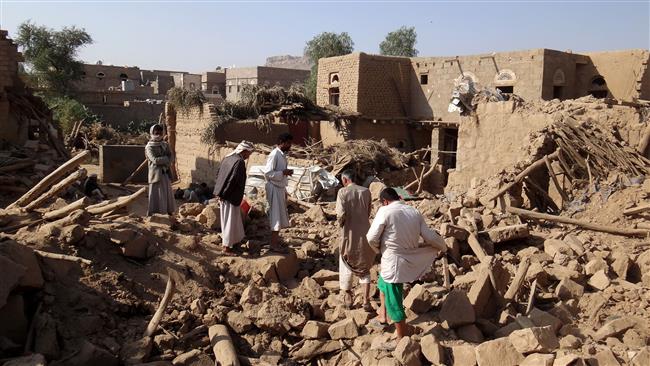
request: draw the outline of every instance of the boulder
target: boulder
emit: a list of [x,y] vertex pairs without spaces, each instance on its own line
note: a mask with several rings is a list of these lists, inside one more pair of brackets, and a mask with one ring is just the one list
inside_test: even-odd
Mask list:
[[440,227],[440,235],[444,238],[452,237],[462,241],[466,241],[469,235],[468,231],[463,228],[459,226],[448,223],[443,223]]
[[247,304],[256,304],[260,303],[263,299],[263,292],[256,286],[250,283],[244,290],[241,295],[239,303],[242,305]]
[[507,336],[493,340],[484,342],[477,346],[475,350],[477,362],[478,366],[517,366],[525,359],[514,347]]
[[353,318],[348,318],[339,321],[333,324],[328,328],[328,332],[332,340],[345,339],[352,339],[356,338],[359,334],[358,328]]
[[244,333],[253,328],[253,324],[252,320],[239,311],[231,310],[233,311],[228,312],[227,317],[227,322],[230,327],[237,333]]
[[205,207],[206,206],[200,203],[184,203],[179,206],[178,211],[179,215],[183,217],[193,216],[197,216],[198,215],[204,210]]
[[609,337],[616,336],[633,327],[634,327],[637,322],[634,318],[624,316],[619,318],[611,320],[606,323],[594,334],[593,338],[598,341],[603,340]]
[[206,205],[201,213],[197,217],[201,223],[209,229],[214,230],[220,229],[221,225],[220,224],[220,210],[219,206],[214,204]]
[[145,235],[138,233],[135,237],[123,244],[122,251],[123,255],[127,257],[135,258],[140,259],[145,259],[148,257],[149,241]]
[[511,333],[508,338],[517,351],[523,354],[527,354],[537,352],[542,352],[547,353],[555,351],[560,345],[555,333],[550,326],[545,326],[543,327],[539,327],[525,328],[520,330],[516,330]]
[[261,329],[277,335],[282,335],[286,333],[291,329],[292,319],[294,315],[294,311],[288,305],[286,299],[280,298],[282,299],[274,299],[274,301],[268,301],[262,304],[258,310],[256,316],[255,325]]
[[[37,258],[32,249],[24,245],[18,243],[12,240],[7,240],[0,242],[0,254],[14,262],[14,263],[25,267],[25,272],[18,284],[20,287],[40,288],[43,286],[44,282],[41,269]],[[0,287],[1,289],[3,280],[0,278]],[[6,274],[4,266],[3,269],[3,277]],[[0,308],[1,306],[2,296],[0,294]]]
[[626,280],[631,264],[631,261],[628,255],[620,254],[622,255],[617,256],[615,260],[612,263],[611,267],[612,271],[616,274],[619,279]]
[[601,270],[607,270],[608,266],[605,260],[599,257],[594,257],[596,258],[591,259],[584,267],[585,274],[590,275],[592,275]]
[[338,272],[336,272],[324,269],[321,269],[312,275],[311,278],[315,280],[319,285],[323,285],[326,281],[338,281],[339,277]]
[[550,256],[554,258],[557,254],[561,254],[569,256],[573,256],[575,254],[571,248],[568,244],[561,240],[555,239],[546,239],[544,242],[544,251]]
[[557,286],[555,292],[556,297],[562,300],[578,299],[582,296],[584,292],[584,288],[583,286],[568,278],[563,278]]
[[404,306],[414,312],[418,314],[422,314],[428,311],[432,307],[434,298],[427,290],[425,287],[420,284],[416,284],[416,285],[412,287],[408,294],[405,298],[403,302]]
[[304,277],[301,283],[300,288],[303,294],[304,294],[311,298],[321,299],[327,296],[327,292],[313,279],[310,277]]
[[120,358],[128,365],[143,363],[149,356],[153,347],[153,341],[151,337],[143,337],[139,339],[131,342],[126,343],[122,348],[120,354]]
[[549,313],[541,310],[537,308],[533,307],[533,308],[529,314],[528,317],[533,323],[536,327],[550,326],[553,331],[557,333],[563,325],[563,323],[560,319]]
[[529,230],[527,224],[519,224],[515,225],[503,226],[487,230],[487,235],[493,243],[499,243],[513,240],[518,239],[523,239],[529,236]]
[[607,288],[610,284],[610,280],[605,271],[605,270],[600,269],[602,270],[597,271],[588,281],[588,285],[595,289],[599,290],[603,290]]
[[301,337],[308,339],[314,339],[325,338],[328,334],[329,324],[322,322],[311,320],[306,323],[301,332]]
[[4,307],[11,292],[16,286],[18,286],[21,280],[27,272],[27,268],[3,256],[0,256],[0,268],[2,268],[2,274],[0,277],[0,309]]
[[445,360],[444,349],[435,338],[432,334],[428,334],[420,339],[420,343],[421,351],[424,356],[431,364],[436,365],[442,365]]
[[181,354],[175,357],[172,361],[172,365],[177,366],[183,366],[190,365],[193,361],[197,360],[202,353],[199,349],[194,349],[187,352]]
[[613,353],[610,348],[605,348],[596,353],[594,357],[598,366],[620,366],[620,364]]
[[459,338],[465,341],[472,343],[480,343],[484,341],[483,333],[481,331],[475,324],[470,324],[459,327],[455,330]]
[[295,351],[290,352],[290,357],[297,361],[307,361],[324,354],[340,350],[341,347],[339,341],[329,340],[324,340],[318,339],[316,340],[307,340],[303,343],[302,347]]
[[406,336],[401,339],[398,343],[395,349],[392,354],[397,361],[403,366],[420,366],[421,364],[420,358],[421,352],[419,343]]
[[472,285],[468,294],[468,298],[473,307],[475,314],[477,318],[486,318],[491,316],[496,310],[496,301],[492,300],[493,290],[489,275],[489,269],[482,266],[478,273],[476,280]]
[[263,256],[255,260],[254,268],[266,268],[269,264],[273,264],[275,267],[275,271],[279,280],[283,282],[294,278],[299,270],[299,262],[294,250],[289,249],[289,252],[285,254],[277,253],[271,253]]
[[60,238],[62,242],[63,242],[67,245],[71,245],[73,246],[79,243],[85,236],[85,232],[82,226],[77,224],[73,224],[75,225],[71,225],[64,227],[61,231]]
[[474,309],[468,298],[467,294],[461,290],[453,290],[448,294],[443,303],[439,315],[440,321],[446,321],[450,328],[455,328],[463,325],[475,323],[475,314]]
[[452,365],[455,366],[473,366],[477,364],[476,352],[475,351],[475,346],[466,344],[461,345],[455,345],[451,347]]
[[520,366],[553,366],[555,355],[551,354],[534,353],[527,356],[521,364]]

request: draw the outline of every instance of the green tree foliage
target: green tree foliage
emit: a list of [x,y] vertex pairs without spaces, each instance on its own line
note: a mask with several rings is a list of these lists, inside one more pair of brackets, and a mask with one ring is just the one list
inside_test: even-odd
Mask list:
[[27,21],[19,26],[16,41],[21,47],[31,77],[27,80],[35,80],[36,87],[48,95],[63,96],[69,95],[72,90],[72,82],[81,79],[83,68],[82,63],[76,59],[77,53],[80,48],[93,42],[91,37],[85,30],[74,27],[65,27],[59,31],[43,26],[39,26]]
[[417,41],[417,34],[414,27],[409,27],[403,26],[395,31],[388,33],[384,41],[380,42],[380,54],[383,55],[409,57],[414,57],[418,55],[418,50],[414,48]]
[[99,118],[90,111],[86,106],[74,99],[64,96],[52,96],[44,98],[53,113],[53,117],[59,124],[65,134],[71,133],[70,132],[75,123],[81,120],[85,120],[89,123],[94,121],[98,121]]
[[310,60],[313,64],[310,77],[306,84],[306,89],[307,95],[311,100],[315,101],[316,97],[316,93],[318,66],[318,60],[321,58],[345,55],[351,53],[354,48],[354,43],[346,31],[339,34],[328,32],[323,32],[314,37],[313,39],[307,42],[304,53]]

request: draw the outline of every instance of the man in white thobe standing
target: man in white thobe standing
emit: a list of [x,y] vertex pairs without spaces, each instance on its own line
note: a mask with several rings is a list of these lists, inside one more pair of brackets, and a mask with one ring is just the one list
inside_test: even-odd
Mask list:
[[266,196],[268,204],[268,212],[271,234],[270,246],[271,250],[285,253],[286,249],[280,246],[279,239],[279,230],[290,226],[287,208],[287,195],[286,188],[288,184],[288,176],[293,175],[293,170],[289,169],[286,154],[290,151],[293,139],[292,135],[288,133],[281,133],[278,138],[278,144],[274,150],[269,154],[263,171],[266,181]]
[[244,239],[245,233],[240,205],[243,199],[246,179],[246,166],[245,161],[251,155],[254,150],[253,143],[246,141],[242,141],[235,150],[226,156],[221,162],[215,184],[214,195],[219,199],[220,205],[220,215],[222,235],[222,242],[224,253],[228,254],[232,254],[232,247]]
[[[383,206],[379,209],[367,234],[368,244],[381,250],[381,261],[377,287],[380,291],[381,304],[377,311],[378,315],[377,320],[381,323],[387,323],[388,319],[396,323],[396,334],[398,339],[406,335],[407,331],[405,320],[406,316],[403,304],[403,284],[412,282],[417,280],[430,270],[436,256],[440,252],[445,252],[447,248],[443,238],[428,227],[422,215],[414,208],[400,201],[400,197],[393,188],[385,188],[380,194],[380,199]],[[425,246],[419,246],[419,237],[424,239]]]

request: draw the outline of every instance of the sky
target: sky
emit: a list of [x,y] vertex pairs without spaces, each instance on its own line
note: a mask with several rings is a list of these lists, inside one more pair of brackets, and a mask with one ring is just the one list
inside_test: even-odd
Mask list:
[[341,1],[308,1],[288,0],[282,1],[156,0],[68,0],[64,1],[0,0],[0,28],[8,31],[12,38],[22,22],[27,21],[57,29],[72,25],[86,29],[95,42],[79,51],[79,59],[92,64],[100,60],[105,64],[137,66],[143,69],[160,69],[199,72],[212,70],[216,67],[240,67],[264,64],[266,57],[276,55],[302,55],[306,42],[321,32],[347,32],[354,41],[355,51],[378,53],[380,43],[388,33],[402,26],[414,26],[418,35],[417,47],[420,56],[449,56],[540,48],[580,51],[593,51],[637,48],[650,49],[650,0],[620,1],[540,1]]

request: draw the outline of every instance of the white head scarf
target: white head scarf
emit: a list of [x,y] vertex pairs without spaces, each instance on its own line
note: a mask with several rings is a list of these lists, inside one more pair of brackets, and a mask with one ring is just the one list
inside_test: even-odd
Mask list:
[[[154,130],[157,126],[162,127],[162,125],[159,125],[155,124],[150,127],[150,139],[147,144],[153,146],[157,146],[161,145],[162,139],[162,135],[158,135],[157,134],[158,138],[154,138],[154,133],[153,135]],[[164,129],[163,127],[163,131],[164,133]]]
[[252,142],[244,140],[242,140],[242,142],[236,147],[234,151],[228,154],[227,156],[231,156],[235,154],[239,154],[244,151],[248,151],[253,152],[254,150],[254,146]]

